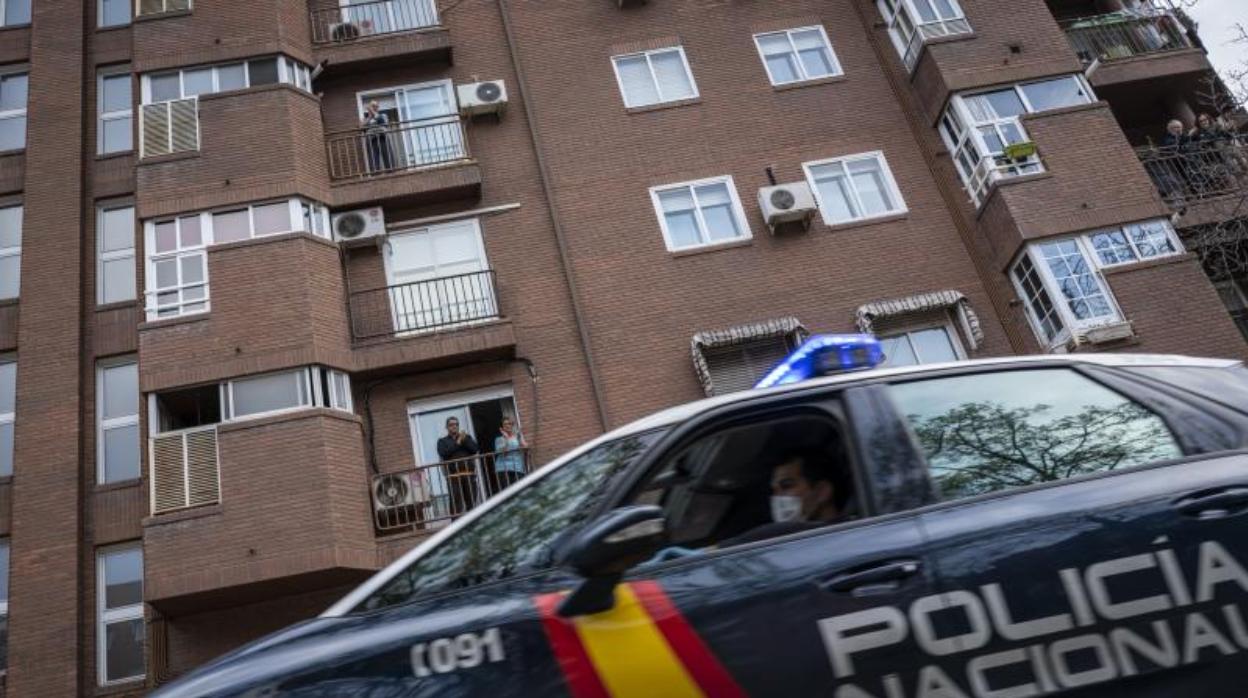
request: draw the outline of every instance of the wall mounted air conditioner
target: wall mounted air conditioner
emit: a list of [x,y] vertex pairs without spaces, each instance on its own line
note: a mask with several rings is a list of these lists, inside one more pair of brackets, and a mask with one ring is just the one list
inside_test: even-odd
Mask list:
[[385,236],[385,222],[383,210],[380,206],[367,209],[363,209],[334,214],[332,218],[332,227],[335,240],[339,242],[347,242]]
[[410,473],[396,473],[377,478],[373,484],[373,499],[375,510],[380,514],[389,514],[413,507],[418,503],[417,489]]
[[1068,347],[1072,350],[1084,346],[1093,346],[1114,343],[1130,339],[1135,336],[1132,324],[1127,320],[1085,329],[1076,332],[1068,343]]
[[773,235],[807,231],[817,209],[813,192],[805,181],[760,188],[759,193],[759,204],[765,220]]
[[457,86],[457,95],[461,114],[467,116],[475,116],[483,114],[496,114],[501,115],[505,110],[508,100],[506,86],[504,80],[491,80],[464,84]]

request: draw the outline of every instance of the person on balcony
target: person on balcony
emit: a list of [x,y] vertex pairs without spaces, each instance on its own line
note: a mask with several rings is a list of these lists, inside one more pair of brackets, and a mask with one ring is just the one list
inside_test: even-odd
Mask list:
[[494,469],[497,482],[497,491],[504,489],[523,477],[526,472],[526,452],[528,445],[523,435],[515,429],[514,420],[510,417],[504,416],[500,428],[500,434],[495,438],[494,445],[495,456]]
[[437,451],[445,466],[451,498],[452,515],[459,515],[471,509],[477,502],[477,468],[480,449],[472,436],[461,430],[458,419],[453,416],[447,419],[445,424],[447,432],[446,436],[440,438],[437,443]]
[[389,120],[387,115],[380,111],[379,103],[375,100],[370,100],[362,117],[361,126],[365,132],[367,160],[369,172],[383,172],[393,169],[394,160],[389,140]]
[[1239,162],[1238,154],[1234,146],[1234,135],[1221,120],[1207,113],[1202,113],[1198,116],[1196,127],[1189,132],[1188,136],[1200,169],[1200,183],[1205,191],[1220,191],[1233,184],[1234,178],[1243,173],[1243,163]]
[[1167,123],[1166,132],[1159,141],[1159,151],[1145,161],[1146,168],[1164,199],[1173,206],[1183,208],[1187,192],[1191,186],[1189,161],[1191,141],[1184,123],[1181,119],[1173,119]]

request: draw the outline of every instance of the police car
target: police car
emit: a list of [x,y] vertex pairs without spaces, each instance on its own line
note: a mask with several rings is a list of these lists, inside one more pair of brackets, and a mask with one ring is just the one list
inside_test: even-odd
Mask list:
[[832,696],[836,698],[1017,698],[1048,695],[1159,697],[1241,696],[1248,687],[1248,451],[1248,369],[1233,361],[1138,355],[1084,355],[1007,358],[908,368],[860,370],[879,362],[879,346],[866,337],[815,337],[763,381],[764,388],[673,408],[608,434],[546,466],[411,551],[319,616],[234,652],[158,691],[157,696],[646,696]]

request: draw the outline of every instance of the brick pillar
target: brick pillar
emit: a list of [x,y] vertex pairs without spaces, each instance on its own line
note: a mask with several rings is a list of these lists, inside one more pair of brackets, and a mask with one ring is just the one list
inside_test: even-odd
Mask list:
[[63,698],[79,694],[80,468],[80,432],[81,280],[83,105],[84,2],[80,0],[37,0],[33,5],[28,134],[19,329],[16,434],[11,537],[12,568],[19,572],[11,575],[8,696]]

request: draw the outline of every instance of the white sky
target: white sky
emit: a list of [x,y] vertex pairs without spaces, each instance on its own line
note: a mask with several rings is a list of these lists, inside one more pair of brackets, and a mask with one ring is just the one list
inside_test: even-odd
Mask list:
[[1230,68],[1245,68],[1244,62],[1248,60],[1248,45],[1240,44],[1231,46],[1228,42],[1237,35],[1234,28],[1237,23],[1248,27],[1248,0],[1200,0],[1190,12],[1200,25],[1200,34],[1210,52],[1211,61],[1221,73]]

